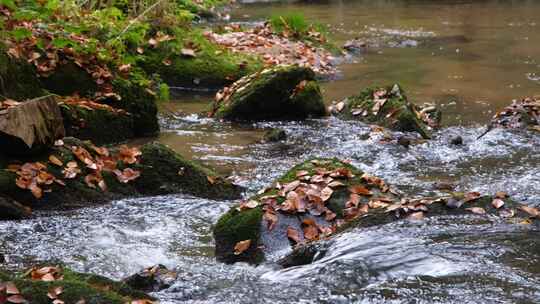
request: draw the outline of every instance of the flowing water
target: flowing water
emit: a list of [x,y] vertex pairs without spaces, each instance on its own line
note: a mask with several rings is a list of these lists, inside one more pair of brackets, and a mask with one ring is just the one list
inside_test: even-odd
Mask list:
[[[402,82],[415,102],[435,102],[442,105],[446,117],[444,128],[436,133],[433,140],[405,148],[394,143],[380,143],[380,134],[371,133],[369,126],[330,118],[300,122],[278,122],[241,125],[222,123],[196,115],[204,109],[211,97],[204,95],[184,95],[163,107],[162,132],[159,139],[185,155],[215,166],[247,188],[246,196],[255,192],[298,162],[314,156],[336,157],[348,160],[365,171],[381,177],[410,194],[434,195],[433,182],[445,182],[457,185],[457,190],[506,191],[516,199],[532,206],[540,206],[540,135],[496,129],[479,140],[475,138],[484,131],[483,125],[497,109],[515,98],[540,92],[535,74],[539,70],[540,33],[536,24],[540,7],[537,1],[334,1],[298,4],[255,3],[243,5],[233,12],[233,20],[258,20],[273,13],[296,10],[327,24],[339,41],[360,36],[373,45],[362,55],[341,66],[342,79],[324,85],[327,100],[342,98],[373,82]],[[178,279],[172,287],[154,294],[165,303],[539,303],[540,297],[540,230],[537,225],[510,225],[496,218],[475,216],[439,217],[418,221],[402,221],[378,227],[354,230],[328,241],[329,254],[312,264],[283,270],[272,264],[279,256],[271,256],[266,264],[256,267],[243,264],[225,265],[216,262],[213,256],[212,224],[236,202],[208,200],[181,195],[120,200],[101,207],[68,212],[44,213],[32,220],[0,223],[0,253],[5,253],[8,264],[14,266],[38,260],[61,260],[78,270],[120,278],[158,262],[178,271]],[[290,137],[282,143],[259,143],[263,130],[270,127],[283,127]],[[465,146],[452,146],[448,141],[457,134],[463,137]]]

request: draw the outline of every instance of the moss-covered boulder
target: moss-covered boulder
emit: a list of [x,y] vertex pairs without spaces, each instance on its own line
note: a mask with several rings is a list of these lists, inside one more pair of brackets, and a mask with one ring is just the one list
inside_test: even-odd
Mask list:
[[[525,207],[515,203],[500,193],[498,198],[484,197],[475,192],[435,198],[416,198],[406,197],[380,179],[336,159],[314,159],[297,165],[271,185],[227,212],[218,221],[214,228],[217,259],[227,263],[242,261],[252,263],[260,263],[266,255],[309,244],[315,246],[319,240],[324,239],[352,227],[365,227],[383,224],[402,219],[420,220],[425,217],[443,215],[457,215],[467,213],[483,215],[492,214],[518,221],[540,214],[538,210]],[[300,249],[284,259],[283,265],[309,263],[317,247]]]
[[10,198],[34,209],[70,209],[84,207],[97,203],[102,203],[115,199],[143,195],[154,195],[176,193],[186,193],[208,198],[238,198],[242,190],[210,169],[195,162],[186,160],[167,147],[157,143],[150,143],[142,146],[140,150],[123,146],[106,150],[91,143],[72,138],[65,138],[62,145],[55,146],[51,150],[39,155],[22,159],[9,159],[5,162],[12,165],[7,168],[0,168],[0,195]]
[[15,201],[11,199],[0,196],[0,220],[18,220],[27,218],[31,216],[31,209],[22,205]]
[[355,119],[371,124],[375,124],[395,130],[406,132],[418,132],[422,137],[427,139],[431,138],[431,130],[439,124],[441,118],[440,111],[433,107],[421,108],[409,102],[404,92],[398,84],[392,86],[382,87],[375,86],[362,90],[359,95],[349,97],[338,103],[330,108],[331,113],[340,118],[345,119]]
[[324,116],[326,112],[319,86],[315,79],[315,74],[311,69],[297,66],[277,66],[242,78],[230,86],[217,93],[211,114],[215,118],[230,120],[244,120],[251,121],[289,119],[301,119]]
[[19,100],[23,100],[41,96],[45,94],[40,81],[36,74],[35,68],[23,59],[18,59],[8,55],[6,46],[0,41],[0,94],[4,97]]
[[[51,304],[53,300],[59,300],[63,303],[74,303],[119,304],[130,303],[137,300],[147,300],[152,301],[156,299],[140,291],[135,290],[124,283],[115,281],[99,275],[82,273],[76,272],[64,267],[56,266],[45,266],[24,272],[10,272],[0,270],[0,283],[9,283],[11,290],[10,294],[12,295],[16,292],[17,298],[26,300],[26,302],[9,302],[13,303]],[[45,272],[46,277],[39,272]],[[0,299],[2,299],[2,294],[0,291]],[[14,286],[17,290],[12,290]]]

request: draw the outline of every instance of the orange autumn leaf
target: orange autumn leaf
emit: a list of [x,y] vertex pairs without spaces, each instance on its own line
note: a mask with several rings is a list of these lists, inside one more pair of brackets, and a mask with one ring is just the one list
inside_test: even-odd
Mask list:
[[64,166],[63,165],[63,162],[58,158],[54,155],[50,155],[49,158],[49,162],[60,167]]
[[297,244],[301,242],[300,235],[298,231],[292,227],[289,226],[287,229],[287,235],[288,239],[292,240],[295,244]]
[[251,244],[251,239],[247,239],[249,240],[239,241],[239,242],[235,244],[234,250],[234,254],[237,255],[239,255],[246,251],[250,246]]

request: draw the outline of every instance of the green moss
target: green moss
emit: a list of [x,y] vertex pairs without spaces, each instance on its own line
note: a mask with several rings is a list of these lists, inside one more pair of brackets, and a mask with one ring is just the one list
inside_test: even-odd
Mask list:
[[228,181],[212,170],[194,161],[187,160],[164,145],[157,143],[151,143],[143,146],[141,150],[143,154],[140,164],[135,167],[142,172],[140,177],[134,181],[134,185],[140,193],[150,195],[157,194],[176,193],[181,192],[209,198],[221,198],[225,199],[238,198],[240,194],[240,189]]
[[135,137],[134,130],[134,120],[132,115],[117,113],[108,110],[96,109],[91,110],[71,105],[62,105],[61,109],[64,120],[64,126],[66,130],[66,136],[76,137],[85,140],[90,140],[99,145],[123,141]]
[[[233,263],[239,261],[244,261],[252,263],[258,263],[262,261],[263,257],[262,251],[258,247],[260,235],[261,224],[263,212],[259,206],[258,208],[240,211],[234,208],[221,217],[214,228],[214,236],[216,244],[216,256],[218,260],[228,263]],[[240,255],[234,255],[234,248],[237,243],[245,240],[251,240],[251,247]]]
[[[344,108],[335,114],[339,117],[346,119],[357,119],[369,123],[380,125],[391,129],[408,132],[417,132],[424,138],[430,139],[431,135],[427,125],[417,116],[415,106],[408,101],[406,95],[398,85],[384,87],[376,86],[362,90],[359,95],[350,97],[346,99]],[[373,108],[375,104],[373,97],[374,92],[381,90],[383,89],[390,93],[386,96],[387,100],[378,112],[374,113]]]
[[77,94],[81,96],[92,96],[97,90],[97,85],[94,79],[83,69],[72,62],[68,62],[68,63],[58,66],[50,76],[46,77],[42,77],[42,82],[45,89],[52,93],[65,96],[70,95]]
[[159,132],[159,125],[157,115],[157,100],[156,95],[148,91],[144,85],[139,84],[134,81],[121,78],[115,78],[113,82],[114,91],[121,96],[122,100],[112,105],[118,108],[124,109],[132,115],[134,123],[134,127],[133,131],[136,136],[144,136],[153,135]]
[[[145,52],[144,56],[139,56],[139,65],[148,73],[158,73],[170,86],[183,87],[203,87],[218,88],[244,76],[258,70],[262,67],[262,63],[258,58],[243,54],[233,53],[220,46],[216,45],[205,38],[201,29],[193,28],[186,29],[178,28],[173,33],[175,40],[160,44],[157,49],[150,49]],[[195,57],[182,56],[181,51],[184,48],[192,48],[196,50]],[[170,61],[169,65],[163,64],[166,60]]]
[[285,130],[277,128],[273,128],[267,131],[266,131],[263,137],[263,141],[266,142],[276,142],[284,140],[287,138],[287,134],[286,134]]
[[233,85],[234,89],[228,100],[214,103],[214,117],[231,120],[254,120],[291,119],[303,119],[309,117],[319,117],[325,114],[324,104],[317,84],[314,80],[316,76],[311,69],[295,66],[278,66],[243,78]]
[[6,52],[7,50],[5,46],[0,41],[0,95],[17,100],[23,100],[41,96],[45,94],[41,87],[41,82],[37,77],[34,67],[23,60],[17,60],[9,57]]
[[153,298],[141,292],[133,290],[126,285],[98,275],[80,273],[64,268],[62,273],[65,279],[51,282],[34,281],[26,277],[22,274],[10,274],[0,271],[0,278],[5,281],[11,281],[17,286],[24,298],[33,304],[50,304],[51,300],[47,295],[49,288],[61,286],[64,291],[57,297],[67,303],[74,303],[82,299],[86,300],[86,303],[121,304],[137,299],[146,299],[153,300]]

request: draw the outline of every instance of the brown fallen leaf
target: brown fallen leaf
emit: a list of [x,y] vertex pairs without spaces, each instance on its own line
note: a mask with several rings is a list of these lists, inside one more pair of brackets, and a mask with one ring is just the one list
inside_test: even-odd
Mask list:
[[481,196],[482,195],[478,192],[469,192],[464,195],[464,203],[470,202],[479,199]]
[[196,57],[196,53],[195,50],[187,48],[183,48],[182,50],[181,48],[181,55],[187,57]]
[[6,282],[4,288],[5,286],[5,290],[8,295],[11,294],[20,294],[20,292],[19,290],[13,282]]
[[269,208],[267,208],[263,216],[264,218],[267,222],[267,227],[269,231],[272,231],[275,227],[278,221],[278,217],[275,211],[274,211]]
[[315,240],[319,238],[319,231],[318,226],[314,220],[312,219],[304,219],[302,223],[304,238],[310,241]]
[[505,204],[503,200],[499,198],[497,198],[493,200],[492,203],[491,203],[494,208],[497,209],[501,208]]
[[478,207],[473,207],[469,208],[464,209],[471,212],[472,212],[472,213],[481,215],[486,214],[486,212],[484,208]]
[[532,217],[538,217],[540,213],[540,212],[537,208],[523,205],[521,206],[520,206],[517,208],[525,212],[531,216]]
[[251,244],[251,239],[246,240],[237,242],[234,248],[234,253],[235,255],[239,255],[246,251],[249,248]]
[[495,193],[495,197],[501,199],[507,198],[508,196],[508,194],[507,193],[502,191],[499,191]]
[[63,293],[63,288],[62,286],[58,286],[54,287],[51,286],[48,290],[47,296],[51,299],[53,300],[58,298],[59,295]]
[[367,196],[371,196],[372,194],[372,192],[368,189],[365,187],[361,185],[355,185],[350,187],[349,186],[349,191],[352,193]]
[[7,297],[7,301],[10,303],[19,304],[25,303],[29,303],[22,295],[18,294]]
[[296,244],[301,243],[300,235],[298,231],[294,228],[289,226],[287,229],[287,235],[288,239],[293,241]]
[[63,165],[63,162],[58,158],[54,155],[50,155],[49,158],[49,162],[60,167],[64,166]]
[[407,216],[408,219],[416,220],[420,220],[424,218],[424,212],[420,211],[412,213]]

